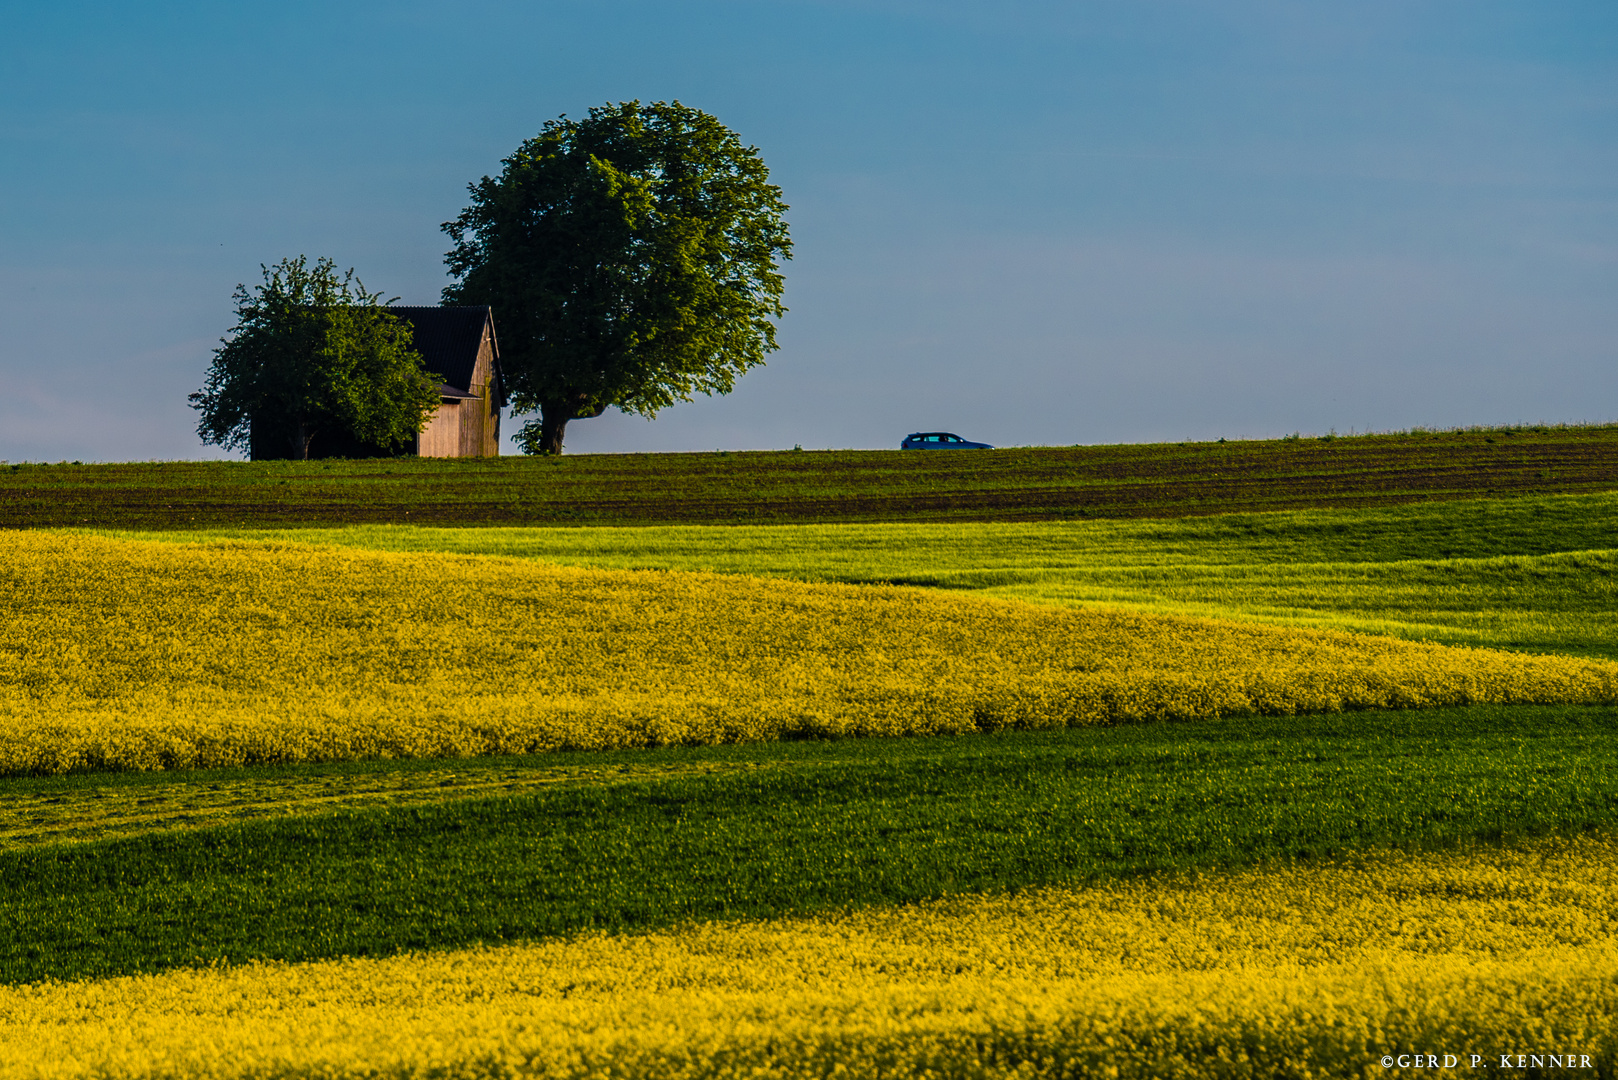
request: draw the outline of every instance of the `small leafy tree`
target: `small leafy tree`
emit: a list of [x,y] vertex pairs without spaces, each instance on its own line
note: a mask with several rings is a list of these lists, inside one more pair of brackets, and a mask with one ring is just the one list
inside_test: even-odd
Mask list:
[[368,293],[351,269],[340,278],[331,259],[321,258],[312,267],[302,255],[262,268],[264,280],[250,292],[239,284],[235,293],[237,323],[215,354],[204,388],[188,398],[201,415],[197,432],[204,442],[242,450],[266,436],[282,439],[294,458],[307,459],[313,437],[324,431],[385,449],[396,449],[411,441],[438,407],[441,377],[427,372],[412,344],[411,328],[388,313],[378,293]]
[[473,203],[442,228],[456,243],[445,259],[455,283],[443,291],[445,303],[492,305],[500,321],[503,369],[514,412],[540,412],[517,436],[526,452],[560,453],[569,420],[599,416],[608,406],[649,417],[694,393],[728,393],[738,377],[776,348],[774,321],[784,313],[779,260],[791,258],[784,204],[758,152],[709,114],[674,103],[635,101],[591,109],[586,120],[554,119],[503,162],[503,172],[468,186]]

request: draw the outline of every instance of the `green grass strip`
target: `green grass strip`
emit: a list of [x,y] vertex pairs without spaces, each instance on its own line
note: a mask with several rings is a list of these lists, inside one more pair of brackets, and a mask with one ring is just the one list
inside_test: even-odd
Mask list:
[[607,755],[604,762],[756,762],[773,766],[605,786],[578,786],[428,805],[378,808],[70,845],[41,846],[0,854],[0,981],[113,975],[212,962],[364,955],[666,925],[686,919],[761,917],[1180,868],[1314,857],[1372,845],[1437,846],[1606,827],[1618,822],[1618,709],[1518,707],[1376,713],[947,738],[786,744]]
[[1388,507],[1233,513],[1167,520],[822,524],[523,527],[441,527],[383,524],[279,529],[223,526],[181,531],[97,529],[108,535],[185,543],[215,539],[279,540],[380,550],[496,555],[623,569],[675,569],[741,573],[854,583],[897,581],[973,587],[954,575],[977,572],[997,576],[996,584],[1053,569],[1321,563],[1348,564],[1551,555],[1612,548],[1618,540],[1618,492],[1578,495],[1529,495],[1508,499],[1471,499]]

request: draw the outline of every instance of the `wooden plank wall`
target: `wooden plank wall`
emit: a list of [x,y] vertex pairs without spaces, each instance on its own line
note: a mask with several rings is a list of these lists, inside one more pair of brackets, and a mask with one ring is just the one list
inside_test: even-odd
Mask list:
[[[463,406],[461,401],[443,401],[418,438],[417,455],[427,457],[443,457],[460,456],[462,441],[462,420]],[[466,402],[475,409],[481,403],[475,402]]]

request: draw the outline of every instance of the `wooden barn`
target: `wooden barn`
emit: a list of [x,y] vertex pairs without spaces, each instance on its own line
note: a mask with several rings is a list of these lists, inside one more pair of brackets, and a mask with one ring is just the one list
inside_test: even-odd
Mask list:
[[[310,440],[310,458],[395,456],[400,454],[439,457],[499,456],[500,412],[506,402],[490,306],[388,306],[389,313],[412,326],[414,347],[422,355],[425,368],[442,376],[439,407],[411,445],[397,451],[365,444],[343,431],[320,431]],[[278,436],[273,424],[261,424],[255,419],[252,425],[249,454],[253,460],[282,459],[292,456],[286,438]]]
[[422,354],[427,370],[441,374],[440,407],[417,438],[414,451],[418,456],[443,457],[499,456],[500,412],[505,402],[491,308],[486,306],[443,306],[435,307],[389,306],[388,312],[412,325],[414,347]]

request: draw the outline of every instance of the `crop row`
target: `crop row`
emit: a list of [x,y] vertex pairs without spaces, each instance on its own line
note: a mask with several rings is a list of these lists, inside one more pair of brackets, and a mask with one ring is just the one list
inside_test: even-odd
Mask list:
[[408,756],[446,756],[763,740],[797,736],[921,734],[1471,703],[1603,703],[1618,700],[1618,663],[1444,647],[1343,633],[962,598],[909,588],[818,584],[694,573],[586,570],[491,558],[390,554],[247,542],[173,545],[40,532],[9,534],[0,591],[8,616],[0,634],[0,772],[16,774]]
[[601,934],[543,944],[301,964],[268,963],[0,989],[0,1079],[90,1077],[672,1077],[969,1076],[989,1077],[1330,1077],[1387,1075],[1385,1057],[1453,1056],[1450,1074],[1553,1056],[1582,1076],[1611,1077],[1618,1059],[1618,843],[1590,837],[1440,854],[1368,854],[1329,862],[1127,880],[1079,890],[1045,889],[814,918],[696,924],[626,937]]
[[1618,425],[1332,438],[1141,445],[1012,448],[981,454],[864,451],[612,454],[525,458],[169,462],[53,465],[0,464],[0,527],[132,527],[185,530],[213,526],[268,527],[370,523],[465,525],[843,522],[858,521],[993,521],[1080,518],[1162,518],[1311,507],[1360,508],[1499,495],[1611,491],[1618,458]]

